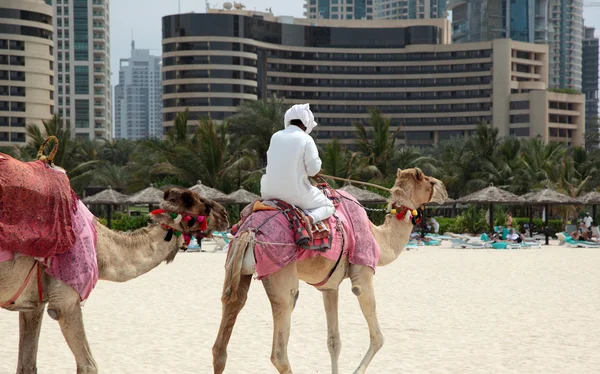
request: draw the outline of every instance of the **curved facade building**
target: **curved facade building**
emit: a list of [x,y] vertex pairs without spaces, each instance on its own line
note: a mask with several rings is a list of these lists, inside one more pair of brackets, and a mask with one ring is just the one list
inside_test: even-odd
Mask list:
[[[505,39],[489,42],[449,45],[450,23],[445,19],[386,21],[318,20],[277,17],[265,13],[238,11],[212,11],[207,14],[184,14],[163,17],[163,125],[166,134],[172,126],[175,115],[189,107],[192,119],[207,115],[219,121],[233,115],[242,101],[266,98],[274,94],[284,98],[287,104],[310,103],[319,125],[315,132],[318,143],[325,143],[336,137],[346,144],[353,143],[355,135],[353,123],[369,119],[369,109],[377,107],[391,120],[394,128],[401,127],[398,143],[408,145],[430,145],[447,138],[472,132],[482,122],[492,123],[504,135],[549,137],[548,126],[540,119],[534,125],[524,111],[528,104],[516,112],[521,117],[511,117],[511,94],[521,94],[520,101],[530,97],[529,91],[547,89],[548,66],[546,46],[515,42]],[[580,139],[573,122],[567,131],[561,132],[568,143],[571,138]]]
[[54,110],[53,36],[52,15],[52,7],[42,0],[3,0],[0,4],[0,145],[23,145],[26,141],[26,125],[31,124],[42,125],[42,121],[50,118]]

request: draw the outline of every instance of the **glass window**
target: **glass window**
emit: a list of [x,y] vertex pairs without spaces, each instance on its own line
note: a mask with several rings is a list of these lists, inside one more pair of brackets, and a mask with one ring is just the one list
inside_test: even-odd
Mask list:
[[75,94],[89,94],[89,66],[75,66]]

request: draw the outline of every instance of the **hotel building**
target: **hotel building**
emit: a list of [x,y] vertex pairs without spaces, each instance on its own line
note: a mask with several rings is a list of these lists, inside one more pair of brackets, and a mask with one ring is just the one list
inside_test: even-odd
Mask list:
[[182,14],[163,17],[163,124],[165,133],[169,131],[177,113],[189,108],[192,119],[209,114],[213,119],[222,120],[234,114],[238,105],[244,101],[266,98],[274,94],[284,98],[287,104],[310,103],[319,125],[314,134],[318,143],[326,143],[336,138],[349,145],[355,140],[354,123],[368,120],[370,108],[377,107],[391,120],[394,128],[400,128],[398,143],[406,145],[431,145],[448,138],[473,132],[478,124],[486,122],[499,129],[499,136],[540,137],[547,141],[555,140],[577,145],[582,144],[584,131],[584,95],[557,94],[548,91],[548,46],[501,39],[476,43],[450,44],[450,23],[445,19],[364,21],[343,20],[297,19],[256,12],[211,10],[208,14]]
[[110,64],[109,0],[47,0],[52,2],[54,7],[56,38],[55,58],[57,79],[55,81],[57,113],[69,122],[76,137],[95,139],[112,139]]
[[23,146],[26,142],[26,125],[33,125],[42,126],[42,121],[50,119],[54,110],[54,73],[52,7],[42,0],[2,0],[0,4],[0,146],[15,145]]

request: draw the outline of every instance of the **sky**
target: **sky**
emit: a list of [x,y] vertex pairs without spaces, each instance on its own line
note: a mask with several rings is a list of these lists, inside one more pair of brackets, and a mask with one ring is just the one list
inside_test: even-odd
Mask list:
[[[141,49],[151,49],[150,53],[157,56],[161,55],[162,16],[178,13],[178,1],[183,13],[193,11],[199,13],[205,12],[206,4],[203,0],[112,0],[110,4],[111,50],[111,83],[114,87],[118,82],[119,59],[130,57],[132,30],[136,48]],[[246,9],[264,11],[270,7],[275,16],[288,16],[303,17],[304,10],[303,5],[305,0],[239,0],[246,5]],[[600,37],[600,7],[584,7],[585,25],[597,27],[596,35]],[[208,0],[212,8],[222,8],[223,1]],[[597,2],[597,0],[584,0],[584,2]]]

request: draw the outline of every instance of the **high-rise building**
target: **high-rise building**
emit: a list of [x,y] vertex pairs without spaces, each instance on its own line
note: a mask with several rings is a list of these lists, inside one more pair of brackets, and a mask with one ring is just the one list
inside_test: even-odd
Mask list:
[[42,125],[42,121],[50,119],[54,109],[54,73],[52,9],[44,0],[2,0],[0,6],[0,145],[24,145],[26,141],[26,125]]
[[550,39],[549,84],[550,88],[568,88],[581,91],[582,87],[582,57],[583,21],[583,0],[549,0],[550,12]]
[[549,88],[570,88],[580,91],[582,82],[581,76],[582,62],[583,4],[581,0],[449,0],[447,9],[452,11],[453,43],[487,41],[502,38],[534,43],[549,44]]
[[373,18],[378,19],[416,19],[439,18],[446,18],[446,0],[374,0],[374,11]]
[[120,59],[119,84],[115,86],[114,100],[115,104],[115,137],[132,140],[137,140],[152,137],[159,137],[163,136],[162,125],[162,113],[161,56],[150,56],[150,51],[145,49],[135,49],[135,45],[132,41],[131,59]]
[[56,110],[70,125],[75,136],[93,139],[112,138],[111,111],[110,55],[109,0],[52,0],[54,8],[55,46],[55,72]]
[[411,19],[446,18],[445,7],[446,0],[305,0],[305,17],[314,19]]
[[586,99],[586,131],[591,132],[598,133],[599,122],[598,117],[599,112],[598,108],[599,100],[599,38],[595,36],[595,28],[591,27],[585,27],[584,33],[582,57],[583,59],[582,82],[582,91]]
[[316,19],[373,19],[373,4],[375,0],[305,0],[304,6],[306,10],[304,14],[307,18]]
[[486,1],[476,0],[449,0],[447,8],[452,11],[453,43],[487,41],[502,38],[508,38],[518,41],[544,44],[548,42],[548,0],[490,0]]
[[[548,46],[502,39],[475,43],[450,44],[450,25],[447,19],[385,20],[380,21],[304,19],[277,17],[267,13],[238,10],[233,11],[209,10],[208,14],[180,14],[163,17],[163,124],[166,133],[173,128],[177,114],[189,109],[191,119],[206,115],[220,122],[237,112],[239,105],[245,101],[270,98],[272,94],[282,98],[287,105],[309,103],[320,126],[314,132],[317,143],[329,143],[335,137],[343,144],[355,144],[356,134],[353,123],[368,121],[370,108],[378,108],[390,119],[392,128],[398,129],[398,144],[413,146],[431,145],[448,138],[473,133],[479,123],[486,122],[499,129],[499,136],[532,137],[574,145],[583,144],[585,125],[583,95],[547,91]],[[198,121],[188,121],[193,127]]]

